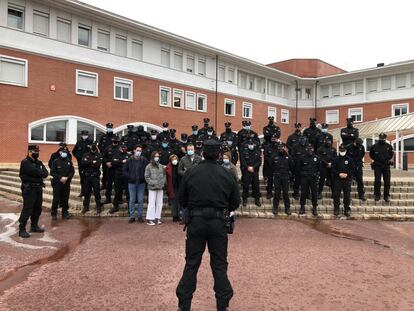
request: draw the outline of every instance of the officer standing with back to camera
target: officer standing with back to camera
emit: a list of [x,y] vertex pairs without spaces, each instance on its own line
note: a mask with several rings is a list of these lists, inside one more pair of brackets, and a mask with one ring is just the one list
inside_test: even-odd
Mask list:
[[[106,126],[106,134],[101,136],[99,139],[98,144],[98,148],[100,153],[103,154],[107,147],[111,145],[112,145],[112,141],[115,136],[113,133],[113,124],[111,123],[107,123]],[[107,176],[108,168],[105,163],[102,163],[102,172],[101,189],[106,189],[107,181]]]
[[180,187],[179,196],[180,205],[188,210],[186,221],[187,229],[186,252],[186,262],[183,274],[176,291],[179,302],[179,311],[190,311],[193,294],[196,290],[197,274],[205,248],[207,243],[210,254],[210,262],[214,279],[214,288],[218,311],[226,311],[233,294],[233,290],[227,275],[227,263],[228,230],[224,219],[225,211],[231,212],[237,209],[240,203],[240,195],[237,182],[231,173],[217,163],[221,144],[216,141],[206,141],[204,147],[204,160],[197,166],[190,168],[184,176]]
[[47,178],[48,172],[46,168],[39,159],[39,146],[35,145],[28,145],[28,153],[25,159],[21,161],[19,175],[22,182],[21,188],[23,200],[23,207],[19,219],[19,237],[25,238],[29,238],[30,234],[26,230],[26,225],[29,218],[31,219],[31,228],[30,232],[37,233],[41,233],[45,230],[39,227],[38,223],[42,210],[43,196],[43,188],[44,184],[43,179]]
[[363,180],[363,171],[365,152],[365,148],[363,144],[363,140],[361,138],[357,138],[347,149],[347,155],[353,159],[355,171],[353,175],[357,183],[357,187],[359,199],[363,201],[366,201],[364,185]]
[[88,146],[92,145],[92,141],[89,137],[89,132],[86,130],[82,130],[81,133],[81,139],[77,141],[76,145],[75,145],[73,150],[73,154],[77,161],[78,165],[78,169],[80,177],[80,182],[81,190],[79,196],[81,198],[84,194],[84,176],[83,171],[84,173],[84,168],[82,165],[82,161],[83,156],[87,151]]
[[359,137],[359,130],[353,126],[354,119],[355,118],[351,117],[346,119],[347,123],[347,127],[341,129],[341,133],[342,145],[346,148],[347,148],[352,144],[353,144],[355,140]]
[[375,201],[379,201],[381,196],[381,176],[384,180],[384,201],[389,203],[390,191],[390,185],[391,173],[390,166],[394,164],[393,160],[394,153],[393,148],[390,144],[386,142],[387,135],[384,133],[379,133],[379,141],[372,146],[370,150],[370,156],[373,161],[371,164],[371,166],[374,171],[375,180],[374,183],[374,189]]

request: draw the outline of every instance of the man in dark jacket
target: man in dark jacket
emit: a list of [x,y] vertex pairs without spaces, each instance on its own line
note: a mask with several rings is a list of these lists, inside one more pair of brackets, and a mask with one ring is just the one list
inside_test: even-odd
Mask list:
[[170,138],[169,123],[167,122],[163,122],[162,127],[163,125],[163,129],[162,132],[158,133],[157,138],[157,139],[160,143],[164,140],[167,139],[169,142]]
[[[301,159],[306,153],[306,149],[308,145],[308,142],[307,137],[303,136],[302,135],[299,139],[299,143],[295,145],[292,152],[292,156],[294,160],[294,177],[293,192],[293,196],[297,201],[299,198],[299,188],[301,185],[301,178],[300,163]],[[303,191],[302,188],[301,191]]]
[[197,125],[193,125],[192,128],[192,133],[189,137],[188,139],[190,143],[191,142],[194,146],[195,144],[197,139],[198,140],[200,136],[200,134],[198,128],[198,126]]
[[60,158],[60,154],[61,150],[66,149],[67,154],[67,158],[70,160],[72,160],[72,156],[70,152],[67,147],[67,144],[64,142],[60,142],[59,144],[59,148],[56,152],[52,153],[50,158],[48,162],[48,167],[51,168],[54,160]]
[[101,199],[99,183],[100,169],[102,162],[102,155],[98,151],[97,144],[94,142],[88,146],[88,152],[83,156],[81,160],[81,164],[84,169],[84,196],[82,214],[84,214],[89,211],[90,198],[93,190],[95,199],[97,212],[98,216],[101,212]]
[[125,144],[121,144],[119,148],[113,152],[111,162],[111,166],[114,171],[114,176],[115,196],[113,206],[109,212],[111,214],[115,213],[115,212],[119,211],[119,205],[121,202],[124,191],[126,195],[127,203],[129,200],[128,183],[127,179],[123,175],[123,168],[125,164],[129,158],[131,154],[127,151],[127,147]]
[[354,173],[354,177],[357,183],[357,188],[360,200],[366,201],[364,185],[363,180],[363,171],[365,152],[365,148],[363,144],[363,140],[361,138],[357,138],[347,149],[347,155],[353,159],[355,171]]
[[137,134],[133,125],[127,125],[127,133],[123,136],[121,138],[120,143],[123,143],[127,145],[128,151],[132,151],[138,143],[138,138]]
[[299,159],[299,167],[301,184],[300,209],[299,214],[305,214],[305,207],[307,198],[310,190],[311,195],[312,207],[312,213],[315,218],[318,214],[317,208],[318,204],[318,198],[317,189],[318,181],[320,166],[320,159],[315,155],[312,145],[307,145],[305,154]]
[[304,130],[303,135],[307,137],[310,145],[313,147],[315,146],[316,138],[321,132],[321,131],[316,125],[316,118],[310,118],[310,123],[309,127]]
[[115,178],[115,171],[113,167],[112,166],[112,160],[113,152],[119,148],[119,141],[117,137],[112,138],[112,144],[105,149],[102,155],[102,161],[104,166],[107,167],[106,187],[105,196],[105,200],[102,204],[108,204],[112,202],[111,198],[112,194],[112,191]]
[[333,162],[336,156],[336,149],[332,145],[332,141],[326,138],[322,143],[322,145],[318,148],[316,153],[321,161],[320,171],[320,175],[318,191],[318,199],[322,199],[322,191],[326,183],[331,189],[331,197],[333,197],[333,189],[332,170],[331,170]]
[[280,139],[281,133],[280,127],[276,126],[274,122],[274,118],[275,117],[272,116],[268,117],[268,125],[263,128],[263,136],[265,144],[270,144],[272,136],[273,137],[277,137],[275,138]]
[[260,207],[261,205],[260,199],[259,182],[259,170],[262,163],[261,156],[261,151],[252,139],[249,139],[244,147],[241,151],[240,158],[242,175],[243,191],[243,207],[247,206],[247,199],[249,195],[249,187],[251,183],[254,196],[256,206]]
[[332,134],[329,133],[328,130],[329,125],[326,123],[322,123],[322,127],[321,131],[316,137],[314,146],[314,150],[317,151],[319,147],[321,147],[324,143],[324,141],[328,141],[326,140],[333,142],[333,138]]
[[347,123],[347,127],[341,129],[341,135],[342,143],[345,148],[347,148],[352,144],[353,144],[355,140],[359,137],[359,130],[353,126],[354,118],[352,117],[346,119]]
[[83,188],[84,180],[84,168],[82,165],[82,161],[83,156],[87,151],[87,147],[91,145],[93,141],[89,138],[89,134],[87,130],[82,130],[81,133],[81,139],[77,141],[77,142],[73,150],[73,154],[77,161],[78,165],[78,169],[80,177],[80,181],[81,189],[79,196],[81,198],[84,194]]
[[283,196],[285,211],[286,215],[291,215],[290,206],[289,193],[288,195],[289,187],[289,176],[291,172],[292,168],[294,164],[293,158],[288,154],[288,150],[286,144],[278,144],[278,152],[273,155],[272,162],[272,170],[275,190],[274,194],[273,203],[273,212],[276,216],[278,214],[279,202],[281,197],[281,193],[283,190]]
[[[101,136],[99,139],[98,144],[98,148],[100,153],[103,154],[107,147],[111,146],[112,145],[112,141],[115,136],[113,132],[113,124],[111,123],[107,123],[106,126],[106,134]],[[101,189],[105,189],[106,188],[107,180],[107,174],[108,168],[104,162],[102,164],[102,178],[101,182],[102,184]]]
[[185,172],[190,168],[199,164],[202,160],[201,156],[195,153],[194,147],[192,144],[188,144],[187,147],[186,154],[180,161],[178,167],[178,173],[180,177],[183,177]]
[[54,160],[52,164],[51,171],[51,175],[53,178],[51,183],[53,188],[53,198],[51,210],[51,214],[52,220],[57,220],[57,212],[58,206],[62,206],[62,219],[69,219],[70,215],[68,211],[69,207],[68,203],[70,192],[70,187],[71,181],[75,173],[72,161],[69,158],[67,149],[62,149],[60,152],[60,157]]

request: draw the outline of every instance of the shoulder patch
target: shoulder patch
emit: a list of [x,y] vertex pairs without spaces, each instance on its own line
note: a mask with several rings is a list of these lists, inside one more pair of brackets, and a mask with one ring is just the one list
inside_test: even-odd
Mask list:
[[316,162],[318,160],[315,156],[314,158],[314,162]]

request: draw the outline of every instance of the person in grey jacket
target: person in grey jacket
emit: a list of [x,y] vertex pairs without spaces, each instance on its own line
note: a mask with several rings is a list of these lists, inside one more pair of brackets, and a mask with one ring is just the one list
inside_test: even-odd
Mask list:
[[154,151],[151,156],[151,160],[149,164],[145,167],[145,179],[148,185],[148,205],[146,217],[148,225],[162,224],[161,219],[161,215],[163,203],[163,189],[166,183],[166,178],[165,167],[159,163],[160,158],[158,152]]
[[201,156],[195,153],[194,149],[194,145],[190,144],[188,144],[186,149],[186,153],[188,153],[183,157],[182,157],[179,163],[178,169],[178,173],[180,177],[184,176],[185,171],[194,166],[198,165],[202,160]]

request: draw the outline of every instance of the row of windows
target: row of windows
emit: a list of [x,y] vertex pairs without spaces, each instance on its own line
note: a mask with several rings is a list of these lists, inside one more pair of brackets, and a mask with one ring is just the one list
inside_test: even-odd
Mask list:
[[[201,76],[206,76],[206,57],[198,55],[197,57],[191,53],[183,53],[183,51],[178,49],[172,49],[165,47],[161,47],[161,65],[165,67],[172,68],[180,71],[184,71],[191,74],[197,74]],[[172,53],[173,57],[171,60],[171,53]]]
[[241,88],[261,93],[266,93],[270,95],[286,98],[290,97],[288,92],[289,88],[288,85],[271,80],[268,80],[268,84],[266,89],[266,79],[264,78],[240,71],[239,70],[238,86]]
[[159,102],[160,106],[166,107],[170,107],[180,109],[185,109],[195,111],[203,112],[207,112],[207,96],[204,94],[197,93],[190,91],[185,91],[181,89],[175,89],[171,90],[171,88],[164,86],[160,86]]

